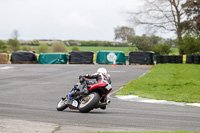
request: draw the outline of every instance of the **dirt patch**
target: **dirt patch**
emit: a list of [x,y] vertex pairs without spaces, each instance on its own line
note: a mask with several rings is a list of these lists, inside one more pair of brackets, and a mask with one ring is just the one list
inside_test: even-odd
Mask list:
[[1,119],[0,122],[0,133],[53,133],[51,132],[55,131],[56,127],[60,127],[58,125],[50,123],[40,122],[31,121],[21,120],[5,119]]

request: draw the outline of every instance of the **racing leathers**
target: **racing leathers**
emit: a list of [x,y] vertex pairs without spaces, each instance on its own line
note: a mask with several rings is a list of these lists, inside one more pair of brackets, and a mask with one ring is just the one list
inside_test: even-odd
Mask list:
[[[96,73],[91,75],[87,74],[83,76],[80,75],[79,77],[80,83],[81,83],[83,87],[82,90],[79,91],[83,94],[87,94],[88,92],[88,86],[92,85],[97,84],[104,81],[105,80],[110,84],[111,84],[110,75],[106,74],[98,73]],[[87,79],[96,79],[95,81],[89,80]]]
[[95,80],[99,83],[103,81],[104,80],[105,80],[110,84],[111,84],[110,75],[106,74],[98,73],[96,73],[92,75],[87,74],[82,77],[84,77],[90,79],[97,79]]

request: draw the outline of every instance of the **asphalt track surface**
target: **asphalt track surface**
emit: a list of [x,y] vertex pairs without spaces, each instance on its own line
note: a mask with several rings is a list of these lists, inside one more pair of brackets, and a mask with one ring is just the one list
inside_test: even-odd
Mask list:
[[102,129],[108,129],[105,131],[176,131],[200,131],[200,108],[196,107],[170,105],[154,104],[122,101],[114,97],[114,93],[110,97],[111,103],[106,110],[97,109],[93,110],[89,113],[80,113],[76,110],[71,110],[67,109],[64,111],[60,112],[56,110],[56,106],[61,97],[67,94],[78,80],[79,75],[90,74],[94,73],[100,67],[105,67],[111,76],[113,91],[114,92],[131,80],[135,79],[150,70],[150,66],[120,65],[114,68],[110,65],[47,65],[33,64],[35,65],[27,64],[0,64],[0,68],[5,67],[13,67],[9,69],[0,69],[0,119],[14,119],[38,122],[53,123],[59,125],[59,130],[54,132],[64,132],[89,131],[86,129],[91,129],[96,132]]

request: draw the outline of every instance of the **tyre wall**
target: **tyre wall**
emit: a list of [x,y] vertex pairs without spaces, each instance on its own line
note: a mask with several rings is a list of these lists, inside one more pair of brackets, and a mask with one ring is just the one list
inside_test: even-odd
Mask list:
[[93,64],[93,57],[94,53],[90,51],[71,51],[73,52],[69,52],[69,64]]
[[175,63],[178,64],[176,63],[180,64],[183,63],[183,56],[181,55],[157,55],[156,64],[163,63]]
[[129,52],[129,64],[133,64],[131,63],[136,64],[140,64],[153,65],[154,63],[153,58],[154,52],[146,52],[139,51],[135,52]]
[[31,52],[13,52],[11,56],[11,63],[14,64],[36,64],[37,62],[37,58],[36,54],[35,54]]
[[200,55],[199,54],[196,54],[192,55],[187,55],[186,58],[186,63],[189,64],[200,64]]
[[[182,64],[183,62],[183,56],[181,55],[157,55],[156,64],[163,63],[175,63]],[[200,56],[199,54],[196,54],[192,55],[186,55],[186,64],[200,64]]]

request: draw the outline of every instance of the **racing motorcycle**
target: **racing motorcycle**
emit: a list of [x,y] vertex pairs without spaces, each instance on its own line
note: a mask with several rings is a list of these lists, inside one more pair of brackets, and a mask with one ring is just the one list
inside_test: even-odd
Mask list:
[[[111,92],[112,89],[111,82],[104,80],[102,82],[98,83],[95,81],[87,79],[83,77],[80,78],[81,83],[76,83],[70,92],[66,97],[61,98],[60,102],[58,103],[57,108],[58,111],[62,111],[69,107],[71,109],[79,110],[79,112],[83,113],[87,113],[94,109],[100,108],[102,109],[106,109],[106,106],[111,102],[107,99],[107,95]],[[82,88],[86,85],[88,91],[86,94],[82,92],[81,93]]]

